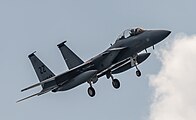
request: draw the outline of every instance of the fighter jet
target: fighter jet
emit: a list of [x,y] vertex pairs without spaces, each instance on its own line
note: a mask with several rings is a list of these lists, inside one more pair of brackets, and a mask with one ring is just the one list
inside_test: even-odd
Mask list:
[[[117,39],[114,44],[104,51],[96,56],[85,62],[78,57],[74,52],[65,45],[65,41],[57,45],[60,50],[67,65],[69,70],[56,76],[37,56],[36,56],[34,52],[28,56],[31,62],[40,82],[36,84],[30,86],[21,90],[21,92],[25,91],[38,86],[42,87],[41,91],[28,97],[16,101],[19,102],[34,96],[39,96],[45,93],[50,92],[57,92],[69,90],[84,83],[88,83],[90,88],[86,89],[90,97],[95,97],[95,90],[92,85],[97,82],[99,78],[105,75],[107,79],[111,78],[113,87],[117,89],[120,87],[120,82],[118,79],[114,78],[113,74],[121,73],[134,67],[136,68],[136,74],[139,78],[141,76],[141,72],[137,66],[144,61],[149,57],[150,53],[147,52],[147,48],[152,47],[154,48],[154,45],[158,43],[167,37],[171,32],[167,30],[144,30],[140,28],[136,28],[134,29],[129,29],[124,31]],[[145,50],[146,52],[140,53]]]

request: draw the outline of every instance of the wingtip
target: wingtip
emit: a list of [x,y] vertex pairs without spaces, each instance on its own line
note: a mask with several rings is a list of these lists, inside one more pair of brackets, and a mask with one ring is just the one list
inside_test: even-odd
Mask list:
[[29,59],[30,57],[35,56],[33,55],[37,52],[35,51],[29,55],[28,54]]
[[18,100],[18,101],[15,102],[17,103],[22,102],[20,101],[22,100]]
[[23,89],[19,92],[22,92],[26,90]]
[[66,40],[57,45],[59,48],[63,46],[65,42],[66,44],[67,41]]

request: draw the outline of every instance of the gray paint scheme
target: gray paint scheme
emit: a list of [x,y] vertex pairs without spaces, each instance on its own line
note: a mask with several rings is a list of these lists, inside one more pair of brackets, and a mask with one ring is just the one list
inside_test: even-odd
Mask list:
[[[66,47],[66,49],[63,53],[63,49],[60,49],[64,57],[64,58],[71,57],[75,62],[76,60],[75,66],[70,60],[68,61],[65,60],[67,64],[70,68],[71,69],[59,75],[51,77],[52,76],[48,76],[49,78],[37,84],[24,89],[21,91],[24,91],[37,86],[41,85],[45,85],[52,82],[52,83],[55,82],[55,84],[49,84],[52,86],[47,86],[48,88],[43,88],[43,89],[40,93],[41,93],[46,89],[48,90],[46,92],[50,91],[50,90],[54,92],[68,90],[81,84],[85,82],[87,82],[91,85],[89,86],[92,87],[92,82],[95,83],[98,79],[100,77],[106,74],[107,78],[111,77],[114,82],[114,79],[112,75],[112,71],[112,70],[116,70],[113,73],[116,73],[123,72],[135,66],[138,70],[137,65],[146,59],[147,59],[150,54],[149,53],[141,54],[137,54],[149,47],[153,46],[168,36],[171,32],[166,30],[144,30],[137,28],[133,30],[135,30],[134,35],[133,35],[126,37],[124,34],[122,38],[117,39],[115,43],[105,51],[102,53],[83,63],[82,63],[80,58],[75,55],[70,49],[61,43],[60,46],[62,46]],[[38,68],[44,63],[39,64],[35,64],[32,62],[36,72],[38,76],[39,75],[37,72],[45,72],[45,71],[38,71]],[[29,56],[35,56],[34,53]],[[48,73],[47,71],[50,71],[49,68],[45,73]],[[41,76],[43,75],[44,76],[46,74],[41,74]],[[39,59],[35,57],[38,61]],[[137,58],[139,58],[138,60],[137,62]],[[20,99],[18,102],[21,101]],[[139,32],[136,31],[139,30]]]
[[72,51],[64,44],[66,41],[63,42],[57,45],[60,50],[65,61],[69,69],[73,68],[83,63],[85,63]]
[[[41,82],[45,80],[54,76],[56,75],[42,62],[42,61],[34,55],[35,52],[31,54],[27,57],[30,59],[30,60],[36,73],[39,80]],[[51,86],[55,85],[55,81],[52,81],[44,84],[42,84],[42,88],[45,89]]]

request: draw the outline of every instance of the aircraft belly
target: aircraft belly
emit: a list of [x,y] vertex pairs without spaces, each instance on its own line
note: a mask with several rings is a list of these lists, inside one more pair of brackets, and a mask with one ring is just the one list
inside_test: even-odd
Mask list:
[[74,78],[69,80],[69,81],[60,87],[59,86],[58,91],[63,91],[71,89],[85,82],[86,82],[91,79],[97,74],[97,70],[91,70],[84,72],[80,74]]

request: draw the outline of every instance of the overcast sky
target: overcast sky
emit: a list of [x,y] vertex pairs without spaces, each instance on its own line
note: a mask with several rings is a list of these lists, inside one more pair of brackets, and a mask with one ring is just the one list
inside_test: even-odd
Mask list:
[[[184,33],[188,35],[195,34],[196,9],[194,0],[142,0],[100,0],[96,1],[88,0],[80,0],[76,1],[70,0],[34,0],[30,1],[24,0],[1,0],[0,3],[0,59],[1,84],[0,91],[1,98],[0,107],[0,119],[11,120],[15,119],[20,120],[26,119],[31,120],[47,119],[50,120],[63,120],[68,119],[79,120],[77,119],[86,120],[90,119],[97,120],[149,120],[150,108],[153,101],[154,88],[148,84],[150,75],[159,73],[162,65],[160,61],[155,54],[159,48],[168,42],[172,42],[174,36],[178,33]],[[27,56],[31,53],[36,50],[36,54],[54,73],[58,74],[68,70],[60,53],[56,45],[62,41],[67,40],[67,45],[84,60],[86,60],[105,50],[110,44],[114,42],[117,37],[123,30],[137,26],[146,29],[167,29],[173,32],[164,42],[158,43],[154,52],[150,47],[149,51],[152,52],[151,57],[139,66],[142,73],[142,77],[137,79],[134,68],[124,73],[114,76],[121,81],[121,88],[116,90],[111,86],[111,81],[103,77],[94,85],[96,92],[95,98],[90,98],[87,93],[88,84],[84,84],[69,91],[58,93],[49,93],[42,96],[33,98],[17,104],[15,102],[19,99],[39,91],[41,88],[34,89],[20,94],[20,90],[25,87],[38,82],[38,80]]]

